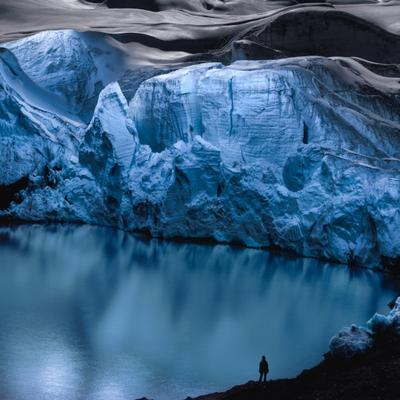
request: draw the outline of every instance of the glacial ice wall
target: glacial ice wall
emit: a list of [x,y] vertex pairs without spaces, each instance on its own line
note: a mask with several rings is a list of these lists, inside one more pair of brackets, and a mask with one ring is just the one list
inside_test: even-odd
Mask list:
[[[333,148],[345,148],[373,156],[388,155],[397,156],[399,141],[397,131],[400,120],[398,97],[400,86],[394,79],[380,78],[353,61],[345,59],[328,59],[319,57],[273,61],[237,62],[227,67],[220,64],[202,64],[181,69],[166,75],[157,76],[143,83],[130,105],[130,114],[142,143],[147,144],[155,151],[161,150],[180,140],[187,141],[198,135],[219,148],[225,162],[242,161],[248,163],[265,160],[282,166],[289,153],[295,152],[301,144],[313,144]],[[363,85],[371,88],[371,92],[361,90]],[[383,98],[386,92],[390,96]]]
[[[100,93],[95,108],[87,123],[72,114],[55,81],[50,87],[29,78],[29,69],[22,70],[24,52],[15,44],[0,53],[0,153],[3,161],[0,170],[0,217],[14,220],[39,221],[75,221],[108,225],[167,238],[203,238],[258,247],[277,247],[304,255],[373,267],[397,268],[400,255],[399,171],[400,155],[400,115],[399,102],[400,86],[398,78],[377,75],[354,59],[342,58],[304,57],[270,61],[243,61],[227,66],[218,63],[198,64],[143,81],[128,105],[118,83],[110,83]],[[54,33],[46,33],[46,40],[51,44]],[[81,75],[84,87],[91,76]],[[12,48],[19,48],[15,58]]]

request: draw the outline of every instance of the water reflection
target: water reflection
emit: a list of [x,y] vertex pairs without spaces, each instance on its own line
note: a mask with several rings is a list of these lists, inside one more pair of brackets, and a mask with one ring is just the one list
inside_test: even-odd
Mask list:
[[386,304],[399,292],[398,282],[373,272],[320,263],[314,260],[279,256],[263,251],[234,248],[225,246],[181,244],[141,239],[120,231],[88,226],[20,226],[11,228],[0,228],[1,275],[0,284],[0,397],[13,400],[37,398],[46,399],[133,399],[145,396],[158,399],[182,399],[188,396],[224,389],[234,384],[256,378],[259,358],[264,352],[269,358],[272,378],[292,376],[319,361],[331,336],[341,327],[350,323],[362,323],[377,310],[386,311]]

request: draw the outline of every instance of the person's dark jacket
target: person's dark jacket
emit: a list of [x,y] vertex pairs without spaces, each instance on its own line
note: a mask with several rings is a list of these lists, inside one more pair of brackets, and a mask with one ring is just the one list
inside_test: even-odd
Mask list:
[[268,363],[266,360],[261,360],[260,364],[259,365],[259,372],[262,373],[267,373],[269,372],[269,368]]

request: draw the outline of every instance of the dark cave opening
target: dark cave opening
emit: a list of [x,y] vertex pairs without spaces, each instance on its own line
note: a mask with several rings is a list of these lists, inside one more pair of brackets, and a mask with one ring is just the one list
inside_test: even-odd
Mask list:
[[9,208],[12,202],[19,202],[20,200],[18,194],[23,190],[27,188],[29,184],[29,177],[23,177],[14,183],[7,185],[0,185],[0,210],[3,211]]

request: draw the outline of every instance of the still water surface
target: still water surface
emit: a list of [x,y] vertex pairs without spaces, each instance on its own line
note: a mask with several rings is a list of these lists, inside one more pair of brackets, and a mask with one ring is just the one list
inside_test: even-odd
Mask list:
[[308,259],[282,257],[262,251],[215,245],[182,244],[143,239],[113,229],[85,226],[20,226],[0,229],[0,398],[10,400],[42,399],[47,400],[131,400],[144,396],[160,400],[182,400],[187,397],[224,389],[256,377],[260,355],[265,354],[270,362],[271,378],[290,377],[321,360],[321,355],[327,351],[330,337],[342,327],[351,323],[363,323],[376,311],[387,312],[386,304],[400,291],[399,284],[380,274],[366,270],[353,270]]

